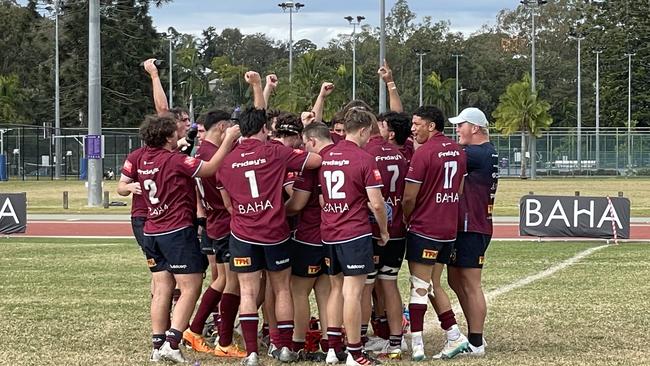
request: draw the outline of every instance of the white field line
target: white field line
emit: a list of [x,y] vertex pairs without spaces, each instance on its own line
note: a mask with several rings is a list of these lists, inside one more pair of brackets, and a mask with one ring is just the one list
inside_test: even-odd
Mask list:
[[[611,245],[600,245],[602,246],[593,247],[578,253],[572,257],[553,266],[545,270],[518,280],[514,282],[497,288],[486,293],[485,294],[487,304],[492,301],[497,297],[537,281],[548,277],[574,264],[595,252],[610,246]],[[455,314],[462,314],[462,309],[459,303],[455,303],[452,308]],[[433,317],[428,317],[433,330],[439,328],[437,321],[434,323]]]

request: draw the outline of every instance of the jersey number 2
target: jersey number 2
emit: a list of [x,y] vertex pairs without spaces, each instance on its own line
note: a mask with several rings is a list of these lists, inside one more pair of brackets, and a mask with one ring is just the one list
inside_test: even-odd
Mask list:
[[153,180],[149,179],[148,179],[143,182],[144,189],[148,192],[148,196],[151,203],[152,204],[157,204],[161,201],[156,197],[157,192],[157,188],[156,184]]

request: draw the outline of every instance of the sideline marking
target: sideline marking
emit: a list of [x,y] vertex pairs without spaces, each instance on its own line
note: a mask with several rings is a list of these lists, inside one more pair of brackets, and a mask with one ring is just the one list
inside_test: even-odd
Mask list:
[[[512,283],[499,287],[484,294],[486,299],[486,303],[488,304],[496,298],[496,297],[550,276],[561,270],[565,269],[597,251],[612,246],[608,244],[590,248],[578,253],[572,257],[542,271],[532,275],[527,276]],[[434,321],[434,317],[428,317],[428,329],[439,329],[440,327],[438,323]],[[462,315],[462,309],[459,303],[456,301],[452,304],[452,309],[455,314]]]

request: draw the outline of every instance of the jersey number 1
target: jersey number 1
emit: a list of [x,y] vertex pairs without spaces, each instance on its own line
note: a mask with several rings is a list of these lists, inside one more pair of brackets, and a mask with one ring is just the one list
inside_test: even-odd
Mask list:
[[244,172],[245,177],[248,179],[252,198],[259,198],[259,194],[258,187],[255,174],[255,171],[251,170],[249,170]]

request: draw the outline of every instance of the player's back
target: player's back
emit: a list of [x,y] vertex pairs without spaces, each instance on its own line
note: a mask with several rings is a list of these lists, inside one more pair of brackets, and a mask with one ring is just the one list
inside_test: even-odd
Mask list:
[[436,133],[414,153],[406,180],[420,185],[415,207],[410,219],[408,230],[434,240],[454,240],[456,235],[456,220],[459,203],[459,190],[463,177],[466,173],[466,165],[465,154],[456,142],[440,133]]
[[164,149],[146,147],[137,167],[138,179],[141,183],[143,194],[148,207],[148,215],[144,230],[146,234],[154,234],[158,235],[167,233],[193,225],[194,212],[196,208],[196,197],[194,190],[193,177],[198,171],[202,162],[198,159]]
[[265,142],[253,138],[243,140],[226,158],[219,172],[219,179],[231,198],[233,210],[233,215],[231,221],[231,231],[238,239],[251,242],[255,244],[276,244],[285,240],[289,234],[289,229],[286,219],[282,195],[287,169],[301,172],[308,155],[305,151],[291,149],[282,145]]
[[[391,225],[389,225],[389,234],[392,239],[403,238],[405,234],[405,229],[402,218],[403,214],[402,205],[401,201],[403,196],[406,175],[408,167],[406,159],[400,152],[399,147],[390,143],[380,136],[374,136],[363,149],[373,156],[375,160],[382,177],[382,181],[383,185],[382,192],[384,199],[392,208],[392,212]],[[379,237],[379,228],[375,223],[373,226],[373,234],[376,238]]]
[[351,141],[343,140],[337,144],[322,156],[323,160],[319,174],[319,180],[324,202],[321,213],[322,224],[321,229],[322,241],[327,244],[348,241],[360,237],[371,234],[371,228],[368,218],[369,211],[367,205],[368,200],[366,190],[368,188],[382,188],[381,175],[372,156]]

